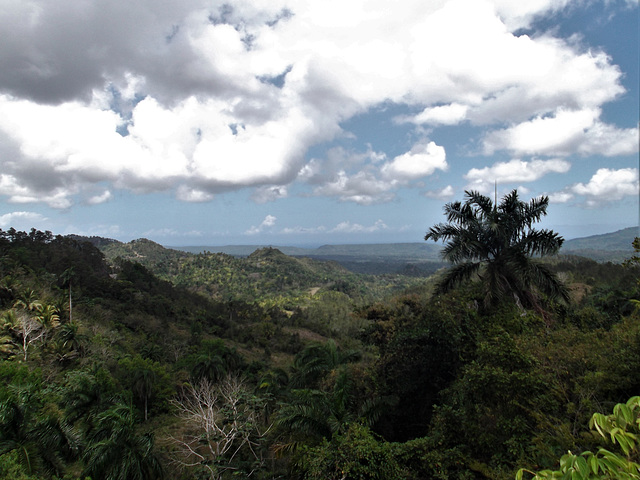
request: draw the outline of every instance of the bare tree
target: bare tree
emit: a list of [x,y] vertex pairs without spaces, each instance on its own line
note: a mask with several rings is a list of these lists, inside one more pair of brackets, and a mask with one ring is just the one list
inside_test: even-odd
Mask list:
[[24,356],[24,361],[27,361],[28,355],[28,350],[31,345],[44,337],[46,331],[38,321],[24,312],[18,312],[14,318],[13,330],[18,334],[22,341],[22,346],[21,346]]
[[211,479],[220,480],[226,472],[237,471],[249,477],[264,465],[262,442],[269,429],[260,422],[261,401],[251,393],[241,378],[231,375],[214,385],[205,377],[195,385],[188,385],[180,398],[174,402],[184,423],[185,433],[179,438],[171,437],[177,447],[175,461],[184,467],[200,467],[208,471]]

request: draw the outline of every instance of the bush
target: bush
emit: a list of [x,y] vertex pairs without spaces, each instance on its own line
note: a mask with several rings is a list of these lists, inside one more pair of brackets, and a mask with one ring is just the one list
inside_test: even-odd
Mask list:
[[405,479],[406,475],[393,455],[392,445],[388,443],[377,439],[367,427],[353,423],[344,435],[335,435],[330,442],[326,440],[317,447],[304,449],[301,456],[303,460],[300,465],[304,471],[304,478],[310,480],[318,479],[327,480],[372,480],[377,479],[384,480]]

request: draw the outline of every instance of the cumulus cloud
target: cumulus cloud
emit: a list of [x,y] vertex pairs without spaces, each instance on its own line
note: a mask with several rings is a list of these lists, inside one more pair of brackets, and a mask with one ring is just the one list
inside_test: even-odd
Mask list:
[[352,223],[348,221],[342,222],[335,227],[330,231],[333,233],[371,233],[387,229],[387,225],[381,220],[379,219],[372,225],[368,226],[364,226],[357,223]]
[[412,182],[433,174],[436,170],[448,170],[444,148],[432,142],[421,141],[415,144],[411,150],[388,161],[385,155],[371,150],[363,153],[350,152],[340,148],[332,149],[325,160],[313,159],[299,172],[299,178],[314,186],[313,195],[336,197],[341,200],[366,205],[390,201],[395,197],[397,189]]
[[594,109],[576,111],[558,110],[555,115],[547,117],[537,117],[509,128],[492,132],[484,139],[484,149],[486,154],[491,154],[498,150],[506,150],[519,154],[569,155],[576,152],[585,155],[599,154],[607,156],[624,155],[632,154],[638,151],[638,138],[639,132],[638,128],[620,129],[603,123],[597,120],[600,114],[599,110]]
[[420,113],[411,117],[400,117],[396,120],[400,122],[409,122],[417,124],[440,125],[454,125],[459,123],[465,119],[469,106],[456,103],[451,104],[426,108]]
[[381,171],[382,175],[386,178],[401,181],[415,180],[433,174],[435,170],[448,170],[445,151],[443,147],[437,145],[433,142],[429,142],[424,144],[420,143],[416,145],[408,152],[394,158],[393,161],[382,166]]
[[18,230],[26,230],[32,228],[35,224],[39,224],[44,222],[48,219],[37,212],[18,211],[0,215],[0,228],[6,229],[12,227]]
[[158,229],[154,229],[148,230],[142,233],[142,236],[146,238],[149,237],[199,237],[203,236],[203,232],[196,230],[188,231],[184,231],[178,230],[171,228],[160,228]]
[[574,197],[573,193],[567,192],[553,192],[548,195],[550,203],[556,203],[561,204],[566,203],[573,199]]
[[311,147],[341,136],[344,121],[384,103],[403,104],[420,113],[404,120],[423,125],[455,125],[463,121],[486,126],[483,148],[487,155],[503,149],[521,155],[622,155],[637,151],[638,128],[621,129],[600,120],[602,106],[623,94],[620,70],[604,52],[583,48],[579,43],[548,34],[520,35],[518,29],[531,27],[535,20],[564,9],[570,0],[541,0],[533,2],[458,0],[409,0],[396,10],[370,0],[289,2],[264,0],[219,2],[166,0],[160,9],[154,1],[92,3],[79,0],[60,2],[9,0],[0,20],[0,150],[12,154],[0,156],[0,193],[14,203],[43,202],[54,208],[68,208],[78,201],[97,204],[96,186],[140,192],[174,192],[179,201],[208,202],[217,194],[247,188],[254,190],[253,199],[262,203],[287,196],[287,186],[296,181],[309,185],[313,193],[366,204],[394,199],[394,188],[447,168],[444,149],[433,142],[423,143],[388,162],[383,152],[367,152],[363,171],[305,157]]
[[616,169],[600,168],[592,177],[588,183],[578,183],[569,188],[569,192],[578,195],[586,196],[586,204],[589,206],[596,206],[604,203],[621,200],[627,196],[638,196],[640,193],[640,189],[638,177],[638,169],[632,168]]
[[424,192],[424,196],[428,198],[432,198],[436,199],[443,200],[451,199],[455,193],[455,189],[451,185],[447,185],[447,186],[441,189],[435,190],[429,190]]
[[180,185],[176,192],[176,197],[180,200],[187,202],[198,203],[205,202],[209,201],[213,199],[214,195],[208,192],[202,190],[198,188],[192,188],[186,185]]
[[567,173],[571,167],[570,162],[562,159],[539,160],[523,161],[518,159],[514,159],[507,162],[498,162],[489,167],[480,169],[476,168],[471,169],[464,177],[469,183],[466,188],[483,192],[489,191],[497,181],[498,184],[526,182],[532,182],[537,180],[550,173]]
[[244,233],[247,235],[255,235],[263,232],[271,227],[275,226],[277,218],[271,215],[267,215],[263,221],[259,226],[253,226]]
[[280,233],[287,234],[307,234],[330,233],[350,234],[365,233],[373,233],[388,229],[388,226],[380,219],[379,219],[371,225],[364,225],[348,221],[344,221],[331,228],[327,228],[326,226],[308,227],[302,227],[298,226],[294,227],[286,227],[282,229]]
[[112,193],[108,190],[105,190],[102,194],[91,196],[87,201],[87,203],[91,205],[95,205],[107,202],[108,201],[113,197]]
[[605,168],[599,168],[587,183],[575,183],[558,192],[553,192],[549,194],[550,201],[554,203],[566,203],[579,197],[584,197],[584,201],[580,204],[587,207],[596,207],[604,205],[611,202],[620,201],[627,197],[631,197],[640,195],[640,186],[638,174],[638,169],[634,168],[613,169]]
[[264,186],[256,188],[251,196],[251,197],[255,203],[262,204],[275,201],[282,198],[286,198],[288,195],[288,190],[286,186]]
[[393,183],[377,178],[373,171],[362,171],[350,176],[344,171],[339,171],[336,177],[331,181],[314,189],[314,194],[318,196],[330,196],[339,198],[342,201],[348,201],[364,205],[368,205],[392,200],[395,196],[395,192],[391,191],[394,187]]

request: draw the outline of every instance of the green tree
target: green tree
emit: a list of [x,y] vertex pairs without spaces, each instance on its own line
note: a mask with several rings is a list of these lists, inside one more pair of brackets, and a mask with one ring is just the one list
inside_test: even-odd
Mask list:
[[293,371],[291,382],[293,387],[317,387],[319,382],[330,373],[342,365],[356,361],[361,358],[361,353],[356,350],[344,350],[339,347],[334,340],[330,340],[324,343],[315,343],[308,346],[298,354],[294,360]]
[[304,472],[304,478],[308,480],[339,480],[348,479],[371,480],[399,480],[407,478],[407,472],[403,471],[393,453],[390,444],[376,438],[368,428],[355,422],[347,431],[334,437],[331,442],[327,440],[315,447],[305,449],[299,465]]
[[619,446],[620,452],[614,452],[601,447],[596,454],[586,451],[579,455],[569,452],[560,459],[560,470],[544,470],[536,473],[525,469],[520,469],[516,475],[516,480],[522,480],[528,472],[532,476],[532,480],[558,479],[567,480],[593,480],[600,479],[633,480],[640,479],[640,450],[639,446],[640,422],[640,396],[631,397],[626,403],[617,404],[610,415],[595,413],[589,423],[591,430],[606,439]]
[[79,440],[70,427],[56,413],[43,409],[43,398],[37,385],[33,384],[15,385],[11,383],[3,393],[3,397],[0,403],[0,456],[15,451],[15,460],[22,468],[26,474],[31,475],[35,473],[60,474],[64,469],[65,461],[73,457],[79,446]]
[[83,456],[85,463],[85,470],[83,475],[87,475],[96,480],[156,480],[163,477],[163,469],[159,459],[154,452],[154,437],[151,433],[141,434],[136,431],[135,412],[132,406],[119,402],[97,415],[94,429],[89,436],[89,442]]
[[304,443],[315,442],[325,439],[329,440],[335,435],[345,433],[351,423],[358,422],[366,426],[372,425],[379,417],[383,409],[390,405],[390,399],[386,397],[381,397],[374,399],[362,399],[353,394],[353,381],[346,366],[342,366],[335,374],[333,387],[327,391],[308,389],[292,390],[290,400],[278,411],[275,424],[285,439],[277,448],[283,451],[295,451]]
[[480,277],[484,290],[484,305],[489,306],[511,296],[522,306],[540,309],[538,293],[546,294],[551,299],[568,299],[568,290],[548,267],[532,257],[557,254],[564,239],[551,230],[532,228],[545,214],[550,200],[545,196],[533,199],[528,203],[520,201],[516,190],[514,190],[503,198],[499,204],[494,204],[490,198],[474,191],[467,191],[465,203],[458,201],[446,204],[444,208],[448,223],[434,225],[425,236],[425,240],[445,241],[442,257],[453,264],[436,287],[438,292],[447,292],[461,283]]
[[80,422],[83,431],[90,431],[94,420],[99,413],[104,410],[116,391],[115,381],[106,369],[95,367],[90,371],[75,370],[68,373],[64,387],[62,401],[66,420],[72,423]]
[[46,342],[49,331],[58,328],[60,325],[60,320],[59,313],[56,307],[52,305],[46,304],[41,307],[38,311],[34,318],[42,326],[44,333],[43,338],[43,342]]
[[32,289],[28,289],[20,293],[18,297],[14,303],[14,307],[19,307],[25,310],[32,312],[39,312],[42,308],[42,304],[38,298],[37,294]]
[[170,377],[166,370],[161,364],[150,359],[143,359],[139,354],[134,357],[121,359],[118,364],[120,372],[120,376],[124,385],[130,389],[133,394],[137,404],[142,408],[145,422],[148,418],[148,411],[151,404],[157,400],[166,400],[171,396],[172,392]]

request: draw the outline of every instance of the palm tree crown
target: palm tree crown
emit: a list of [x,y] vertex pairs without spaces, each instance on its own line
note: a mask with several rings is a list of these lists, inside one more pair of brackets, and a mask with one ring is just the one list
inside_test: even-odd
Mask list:
[[491,305],[510,295],[521,305],[538,308],[538,293],[543,293],[553,300],[559,298],[568,300],[568,290],[545,265],[532,257],[556,254],[565,240],[556,233],[545,229],[537,230],[531,226],[540,220],[546,213],[550,198],[543,196],[533,199],[527,204],[518,198],[517,189],[503,197],[499,204],[494,204],[490,198],[474,191],[465,191],[466,200],[463,204],[459,201],[446,204],[444,208],[448,223],[435,225],[425,234],[425,240],[446,241],[441,256],[453,264],[439,283],[437,289],[439,293],[448,291],[460,284],[479,276],[483,283],[485,307]]

